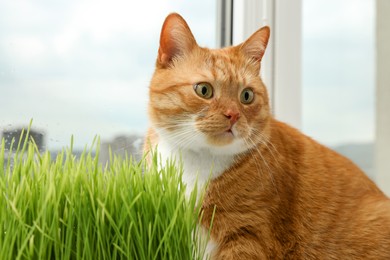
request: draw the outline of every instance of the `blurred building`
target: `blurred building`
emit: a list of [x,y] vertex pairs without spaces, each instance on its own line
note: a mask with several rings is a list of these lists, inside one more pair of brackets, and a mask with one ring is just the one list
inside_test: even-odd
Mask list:
[[141,159],[142,155],[143,137],[136,135],[130,135],[128,136],[124,135],[115,137],[112,141],[106,141],[101,143],[100,150],[99,161],[104,164],[109,163],[110,155],[110,149],[112,154],[121,157],[121,158],[130,157],[137,161]]
[[351,144],[346,144],[335,147],[332,147],[334,150],[347,157],[350,159],[366,173],[372,180],[376,181],[374,157],[375,157],[375,143],[349,143]]
[[27,140],[33,140],[35,143],[39,151],[45,151],[45,135],[43,132],[35,130],[30,130],[28,134],[26,128],[22,128],[18,128],[8,129],[3,130],[1,134],[0,145],[3,138],[5,144],[4,148],[5,150],[4,159],[4,170],[7,166],[9,162],[12,169],[13,166],[14,156],[19,144],[23,145]]
[[[45,148],[45,135],[43,132],[34,130],[30,130],[27,136],[27,130],[23,128],[13,128],[15,129],[11,129],[3,130],[2,135],[3,140],[4,138],[5,144],[5,150],[6,150],[10,151],[12,148],[12,152],[15,152],[19,143],[23,144],[28,140],[33,140],[37,146],[37,147],[39,151],[43,151]],[[22,131],[23,133],[24,131],[23,136],[22,135]]]

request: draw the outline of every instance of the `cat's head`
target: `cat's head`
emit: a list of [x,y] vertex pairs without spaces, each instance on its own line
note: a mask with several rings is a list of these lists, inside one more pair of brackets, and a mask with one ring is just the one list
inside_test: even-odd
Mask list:
[[260,64],[271,32],[268,27],[264,27],[257,31],[243,43],[237,46],[214,50],[199,47],[185,20],[179,14],[171,14],[165,20],[162,29],[155,72],[151,81],[150,92],[149,115],[153,126],[160,138],[177,148],[198,151],[207,150],[214,154],[237,154],[249,149],[266,138],[270,115],[269,101],[267,92],[260,78]]

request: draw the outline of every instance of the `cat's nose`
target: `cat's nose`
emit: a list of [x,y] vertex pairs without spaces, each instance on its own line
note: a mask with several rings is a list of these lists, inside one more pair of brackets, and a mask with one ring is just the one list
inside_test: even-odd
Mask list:
[[237,122],[240,116],[240,113],[237,111],[233,111],[235,110],[227,109],[229,110],[225,111],[224,115],[230,120],[231,125],[232,125]]

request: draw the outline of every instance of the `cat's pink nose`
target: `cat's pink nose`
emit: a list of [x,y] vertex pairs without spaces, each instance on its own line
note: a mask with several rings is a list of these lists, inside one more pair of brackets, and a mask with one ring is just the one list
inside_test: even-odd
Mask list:
[[235,110],[227,109],[229,110],[225,111],[224,115],[230,120],[231,125],[232,125],[237,122],[240,116],[240,113],[237,111],[233,111]]

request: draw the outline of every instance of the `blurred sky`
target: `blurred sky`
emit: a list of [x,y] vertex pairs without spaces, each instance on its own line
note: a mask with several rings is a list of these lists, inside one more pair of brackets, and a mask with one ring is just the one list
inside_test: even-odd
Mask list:
[[337,145],[348,143],[362,143],[374,141],[375,127],[375,0],[303,0],[303,44],[302,48],[303,58],[303,132],[328,145]]
[[[143,134],[147,128],[147,92],[157,53],[160,29],[167,14],[174,11],[180,13],[188,22],[199,44],[203,46],[215,47],[216,2],[208,0],[193,1],[155,0],[132,1],[126,0],[57,0],[0,0],[0,130],[25,125],[32,119],[35,128],[46,132],[48,149],[56,149],[69,144],[71,134],[75,136],[76,148],[90,143],[96,134],[107,140],[119,134]],[[327,144],[374,140],[374,0],[319,0],[315,1],[303,0],[303,131]]]
[[139,1],[117,0],[112,1],[100,0],[87,1],[69,0],[56,1],[46,0],[28,0],[6,1],[0,0],[0,129],[28,124],[33,117],[33,127],[46,132],[49,149],[56,148],[69,144],[71,135],[75,135],[75,145],[81,147],[91,142],[95,135],[100,135],[102,139],[109,139],[118,134],[143,134],[147,128],[147,90],[153,70],[158,48],[159,35],[163,21],[170,12],[179,12],[185,17],[202,44],[215,47],[216,8],[213,1],[169,1],[147,0]]

